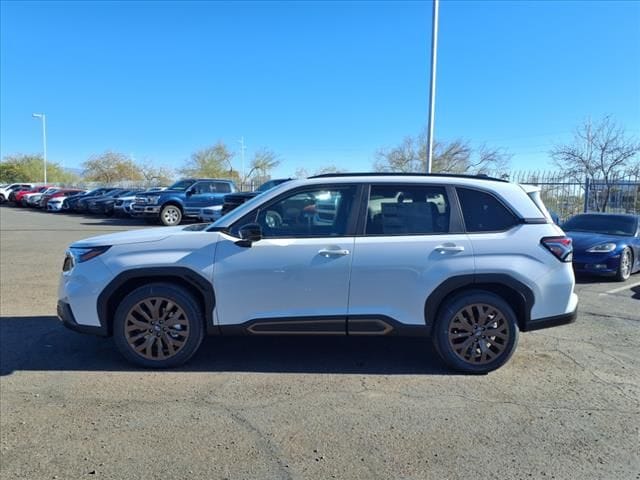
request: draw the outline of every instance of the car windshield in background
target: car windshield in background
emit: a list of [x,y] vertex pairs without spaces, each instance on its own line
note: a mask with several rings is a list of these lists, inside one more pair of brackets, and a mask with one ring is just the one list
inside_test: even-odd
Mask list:
[[580,215],[572,218],[565,223],[562,227],[565,231],[584,232],[590,232],[603,234],[631,236],[635,234],[637,227],[637,219],[632,217],[612,215]]
[[190,187],[194,182],[193,180],[182,180],[175,183],[168,188],[170,190],[174,190],[183,191]]

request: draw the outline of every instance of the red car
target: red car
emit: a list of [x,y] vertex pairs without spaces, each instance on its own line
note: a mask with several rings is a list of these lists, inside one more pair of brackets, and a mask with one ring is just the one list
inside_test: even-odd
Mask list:
[[45,191],[49,188],[51,188],[51,186],[39,186],[31,189],[27,190],[20,191],[15,194],[15,205],[19,207],[25,206],[22,202],[24,195],[34,193],[41,193]]
[[79,192],[83,192],[84,190],[77,189],[73,188],[66,189],[62,188],[50,194],[44,195],[41,198],[38,206],[41,208],[46,209],[48,201],[53,198],[63,196],[68,196]]

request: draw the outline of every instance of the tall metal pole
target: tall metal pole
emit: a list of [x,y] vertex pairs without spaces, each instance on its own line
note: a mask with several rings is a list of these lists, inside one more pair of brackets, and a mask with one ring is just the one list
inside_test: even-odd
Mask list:
[[439,0],[433,0],[432,29],[431,56],[431,73],[429,97],[429,112],[427,138],[427,173],[431,173],[433,160],[433,138],[434,126],[435,108],[436,86],[437,45],[438,35],[438,22]]
[[[239,142],[241,146],[241,183],[244,183],[245,179],[244,177],[245,173],[245,152],[244,137],[241,137],[241,138]],[[242,184],[240,188],[244,188]]]
[[42,121],[43,145],[43,150],[44,172],[44,183],[47,184],[47,153],[46,130],[46,115],[43,113],[35,113],[31,115],[35,118],[40,118]]

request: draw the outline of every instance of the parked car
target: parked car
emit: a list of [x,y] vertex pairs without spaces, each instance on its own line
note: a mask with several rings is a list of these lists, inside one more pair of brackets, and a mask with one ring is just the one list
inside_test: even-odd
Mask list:
[[237,192],[225,195],[223,204],[210,206],[203,208],[200,213],[199,219],[205,222],[212,222],[217,220],[221,217],[246,201],[283,183],[291,180],[291,178],[285,179],[273,179],[266,182],[253,192]]
[[87,197],[94,196],[101,194],[105,189],[104,187],[100,187],[89,191],[83,194],[70,197],[64,200],[62,205],[61,210],[66,211],[74,211],[77,203],[82,199]]
[[20,194],[20,193],[24,191],[28,191],[33,190],[29,187],[22,186],[20,187],[16,187],[14,188],[9,191],[9,195],[7,199],[7,202],[11,204],[16,205],[16,196]]
[[43,194],[39,201],[39,208],[43,208],[43,209],[47,210],[47,205],[49,201],[53,198],[62,197],[66,197],[72,194],[77,194],[83,190],[72,188],[60,188],[55,191],[47,194]]
[[149,193],[145,192],[137,196],[131,208],[131,216],[142,217],[169,226],[179,225],[184,217],[196,218],[200,215],[202,208],[214,205],[222,205],[225,195],[236,191],[235,185],[231,180],[211,179],[185,179],[177,182],[166,190]]
[[86,192],[83,190],[79,190],[75,192],[68,192],[63,194],[59,196],[54,195],[46,204],[46,210],[49,212],[60,212],[65,200],[74,196],[83,194]]
[[123,189],[121,189],[114,187],[105,187],[94,190],[91,194],[88,193],[84,195],[78,197],[69,201],[70,209],[74,211],[79,213],[86,212],[88,207],[88,203],[98,198],[100,198],[106,195]]
[[85,333],[112,336],[118,349],[128,360],[145,367],[163,368],[181,365],[193,356],[206,334],[293,335],[430,335],[438,353],[451,368],[481,374],[502,366],[514,353],[520,332],[573,322],[578,300],[574,290],[571,241],[522,186],[501,180],[454,175],[334,174],[287,182],[242,205],[213,224],[122,232],[83,240],[71,245],[65,256],[59,291],[58,316],[67,327]]
[[60,189],[57,187],[51,187],[43,192],[38,193],[26,194],[23,196],[21,201],[23,205],[33,208],[40,208],[40,201],[43,196],[52,194],[58,191]]
[[626,281],[632,273],[640,271],[640,228],[638,215],[594,213],[575,215],[562,225],[566,233],[573,241],[574,249],[573,262],[574,270],[578,273],[590,274],[614,277],[617,281]]
[[114,210],[115,202],[120,198],[130,196],[134,196],[142,192],[141,190],[116,190],[116,191],[103,195],[105,196],[95,198],[87,203],[87,208],[90,213],[99,214],[110,216],[114,215]]
[[33,188],[35,184],[31,183],[13,183],[0,188],[0,203],[4,203],[8,199],[11,192],[13,190],[20,187]]
[[30,188],[15,192],[15,196],[14,200],[17,206],[22,207],[26,206],[26,201],[24,204],[22,201],[24,196],[29,194],[36,193],[41,193],[53,187],[49,185],[41,185],[43,186],[38,186]]

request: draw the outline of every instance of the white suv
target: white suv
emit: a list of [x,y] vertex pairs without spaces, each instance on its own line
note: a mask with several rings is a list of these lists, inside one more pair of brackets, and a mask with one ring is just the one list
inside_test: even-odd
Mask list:
[[112,336],[125,358],[145,367],[174,367],[192,358],[205,334],[298,335],[407,335],[431,337],[440,356],[451,368],[480,374],[501,367],[516,349],[519,332],[573,322],[578,300],[574,290],[571,241],[551,220],[535,189],[486,177],[443,175],[335,174],[288,182],[248,201],[213,224],[132,231],[96,237],[72,244],[66,256],[59,291],[58,315],[66,326],[81,332]]

